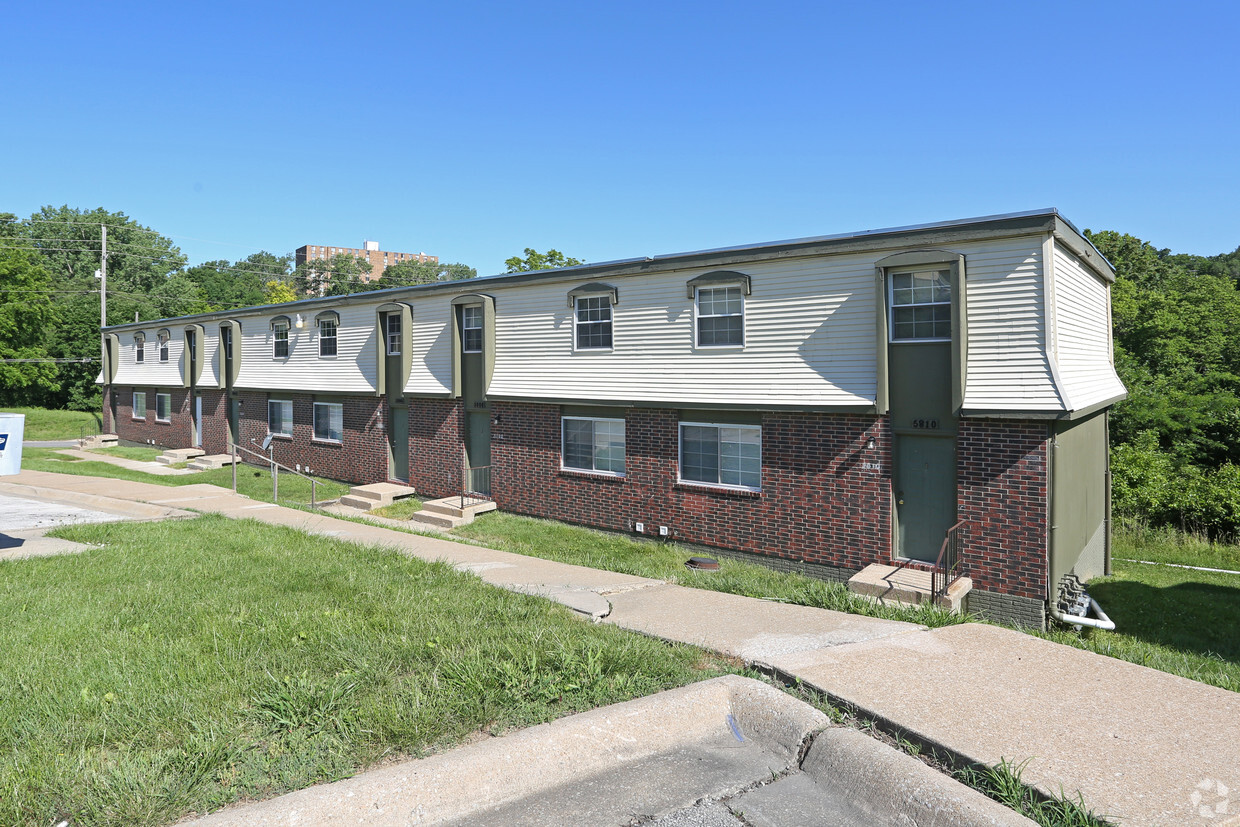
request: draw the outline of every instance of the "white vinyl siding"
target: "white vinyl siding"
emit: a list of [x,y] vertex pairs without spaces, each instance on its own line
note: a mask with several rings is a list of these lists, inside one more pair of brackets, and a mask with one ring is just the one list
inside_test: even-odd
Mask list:
[[293,405],[291,400],[268,400],[268,432],[274,436],[291,437],[293,432]]
[[449,324],[454,315],[450,294],[440,293],[416,298],[409,338],[411,353],[411,372],[405,387],[405,393],[411,395],[446,396],[451,392],[453,355],[452,350],[453,335]]
[[197,383],[200,388],[213,388],[218,386],[219,380],[217,361],[220,342],[220,337],[218,324],[206,327],[200,346],[200,358],[201,372]]
[[1108,284],[1081,263],[1077,257],[1057,243],[1054,248],[1055,330],[1054,348],[1060,382],[1070,410],[1077,410],[1122,397],[1125,390],[1114,369],[1111,349],[1110,296]]
[[314,439],[320,441],[341,442],[343,429],[343,403],[325,403],[315,402],[313,409],[313,427]]
[[272,334],[270,323],[272,316],[240,317],[243,330],[241,337],[241,364],[235,387],[242,389],[316,392],[366,393],[375,391],[377,380],[376,304],[358,304],[337,306],[341,321],[337,334],[337,358],[320,359],[318,352],[318,328],[310,312],[302,311],[308,320],[303,328],[291,328],[289,332],[289,359],[272,360]]
[[156,422],[170,422],[171,418],[171,398],[170,394],[164,393],[157,393],[155,397],[156,402],[155,413]]
[[761,428],[757,426],[720,425],[704,423],[680,422],[679,481],[684,482],[757,491],[761,489]]
[[120,385],[159,387],[183,387],[182,370],[182,354],[184,346],[183,331],[173,330],[168,345],[168,360],[162,363],[158,357],[159,347],[154,331],[147,331],[145,346],[145,359],[140,363],[136,361],[133,333],[119,333],[120,347],[117,356],[117,369],[113,384]]
[[146,418],[146,392],[133,392],[132,397],[132,418],[141,420]]
[[1042,235],[952,246],[966,253],[967,282],[966,289],[968,343],[965,410],[1060,411],[1063,406],[1052,377],[1049,359],[1045,349],[1046,325]]
[[625,472],[625,424],[623,419],[605,419],[567,416],[562,418],[562,468],[570,470],[581,470],[623,476]]

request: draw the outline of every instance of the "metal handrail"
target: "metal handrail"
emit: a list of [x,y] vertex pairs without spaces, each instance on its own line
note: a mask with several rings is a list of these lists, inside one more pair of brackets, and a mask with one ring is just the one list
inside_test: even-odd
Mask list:
[[462,468],[462,480],[460,502],[460,508],[464,509],[469,505],[474,505],[489,502],[491,498],[491,465],[470,467],[466,461]]
[[287,467],[275,461],[273,457],[238,445],[230,440],[229,443],[232,460],[232,475],[233,493],[237,494],[237,450],[260,458],[269,463],[272,468],[273,490],[273,503],[278,503],[278,480],[279,468],[283,470],[311,481],[311,508],[317,508],[317,481],[312,477]]
[[947,590],[962,576],[963,570],[960,558],[961,542],[961,530],[968,520],[961,520],[947,530],[936,561],[931,571],[933,597],[937,599],[945,595]]

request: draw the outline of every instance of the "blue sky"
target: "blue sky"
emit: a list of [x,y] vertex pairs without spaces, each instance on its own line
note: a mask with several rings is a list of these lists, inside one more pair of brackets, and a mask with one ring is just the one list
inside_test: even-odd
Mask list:
[[45,204],[118,210],[173,238],[193,263],[315,243],[358,247],[368,237],[388,250],[431,253],[493,273],[527,245],[597,261],[1057,206],[1080,227],[1125,231],[1177,252],[1216,254],[1240,246],[1240,11],[1232,3],[796,3],[666,2],[360,3],[101,3],[11,4],[5,11],[6,118],[0,137],[0,209],[25,217]]

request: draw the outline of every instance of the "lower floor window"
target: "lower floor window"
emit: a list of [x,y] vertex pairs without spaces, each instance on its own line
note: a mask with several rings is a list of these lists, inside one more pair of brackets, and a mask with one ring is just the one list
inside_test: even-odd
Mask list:
[[759,490],[761,486],[761,428],[757,426],[741,426],[692,423],[680,423],[680,478],[684,481]]
[[343,428],[342,403],[323,403],[315,402],[314,407],[314,439],[326,441],[341,442]]
[[562,417],[562,460],[564,468],[594,471],[618,475],[625,474],[625,428],[623,419],[596,419],[576,417]]
[[146,392],[134,392],[132,400],[132,417],[135,419],[145,419],[146,413]]
[[268,407],[268,429],[270,434],[282,436],[292,436],[292,400],[269,400]]
[[171,399],[170,394],[164,393],[156,393],[156,420],[160,422],[170,422],[170,417]]

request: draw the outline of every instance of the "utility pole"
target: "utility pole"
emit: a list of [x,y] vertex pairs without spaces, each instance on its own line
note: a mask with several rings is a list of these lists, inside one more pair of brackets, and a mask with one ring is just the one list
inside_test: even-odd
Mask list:
[[101,315],[100,335],[101,351],[101,366],[106,370],[107,363],[106,342],[102,333],[102,328],[107,326],[106,316],[107,304],[106,274],[107,264],[107,224],[101,224],[101,266],[99,271],[100,283]]

